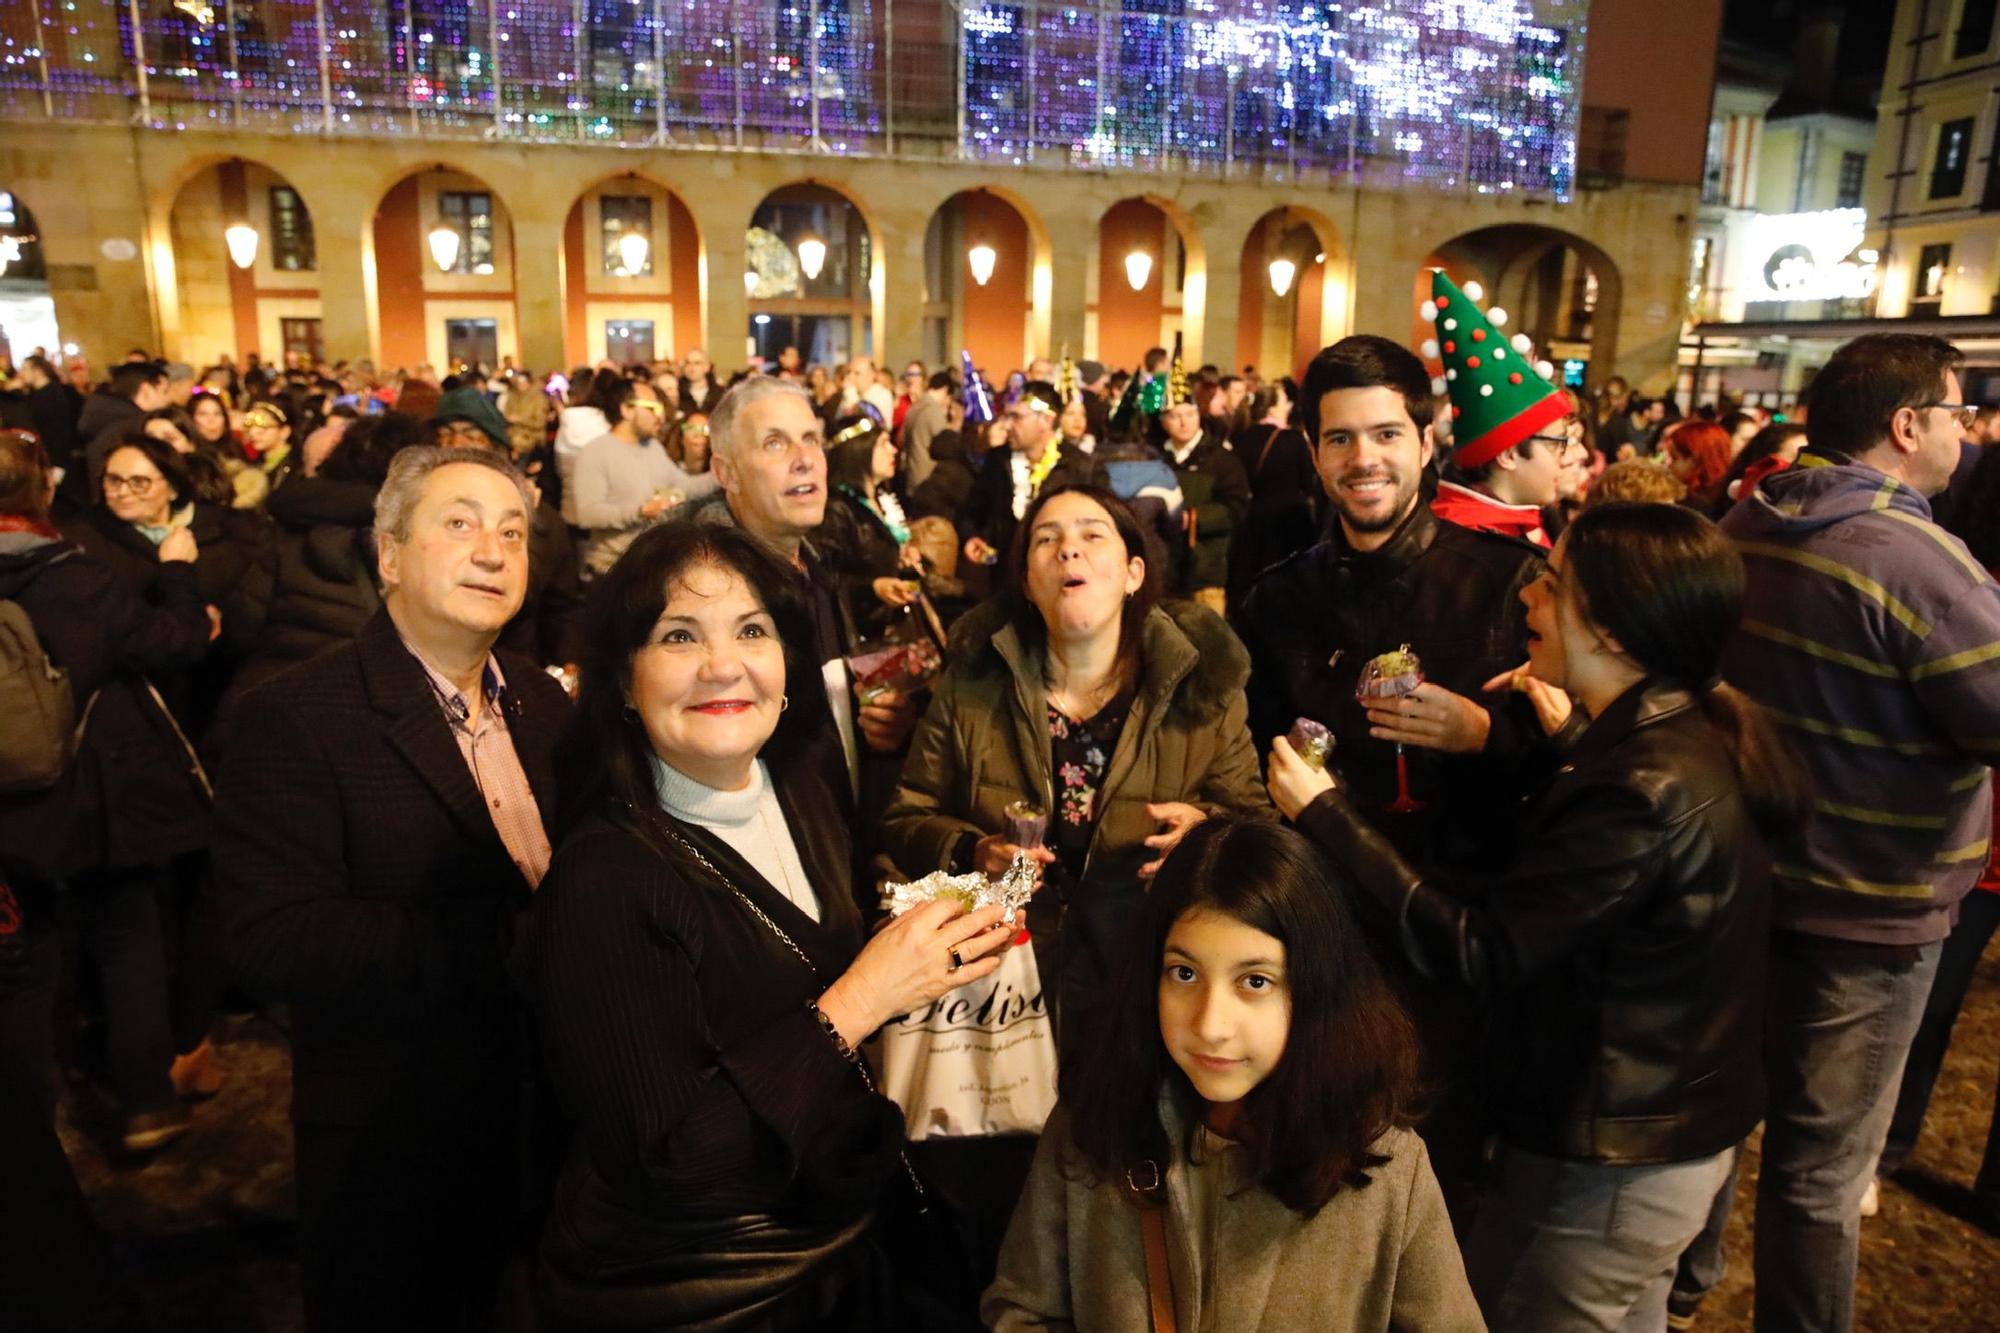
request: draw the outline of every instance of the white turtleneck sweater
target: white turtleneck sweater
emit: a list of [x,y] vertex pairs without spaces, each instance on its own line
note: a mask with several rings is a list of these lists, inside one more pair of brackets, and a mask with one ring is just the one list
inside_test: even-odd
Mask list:
[[666,812],[679,819],[708,829],[743,857],[755,870],[815,922],[821,919],[821,907],[804,869],[763,760],[754,762],[750,784],[740,791],[720,791],[693,780],[654,756],[652,762],[656,791]]

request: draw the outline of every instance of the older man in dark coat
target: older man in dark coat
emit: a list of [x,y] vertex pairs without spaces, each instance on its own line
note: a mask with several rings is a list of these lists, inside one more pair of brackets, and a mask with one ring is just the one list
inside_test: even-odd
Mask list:
[[523,1021],[506,970],[515,930],[551,857],[545,818],[554,812],[553,749],[569,708],[564,694],[533,662],[492,647],[525,594],[533,507],[525,483],[505,461],[488,452],[418,448],[399,453],[377,500],[376,531],[386,604],[355,640],[279,676],[245,697],[220,781],[216,858],[234,964],[248,986],[291,1007],[302,1280],[309,1328],[468,1330],[489,1325],[522,1196],[528,1069]]

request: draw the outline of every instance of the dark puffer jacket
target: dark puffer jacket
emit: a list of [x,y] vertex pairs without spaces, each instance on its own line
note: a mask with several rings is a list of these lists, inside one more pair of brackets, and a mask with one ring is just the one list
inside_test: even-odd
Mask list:
[[1768,853],[1753,821],[1728,750],[1689,691],[1651,679],[1630,688],[1593,721],[1527,817],[1517,859],[1496,875],[1448,894],[1403,860],[1339,789],[1323,794],[1301,812],[1298,825],[1345,866],[1363,895],[1399,919],[1405,951],[1424,974],[1475,988],[1494,1001],[1491,1087],[1503,1135],[1519,1149],[1572,1160],[1630,1165],[1695,1160],[1737,1145],[1754,1127],[1763,1110],[1762,1017],[1771,914]]
[[[1036,904],[1032,929],[1045,986],[1061,998],[1057,1016],[1066,1037],[1078,1004],[1086,1004],[1107,978],[1146,891],[1136,872],[1156,855],[1143,841],[1159,830],[1146,804],[1184,801],[1212,813],[1272,817],[1246,723],[1247,654],[1222,619],[1196,604],[1173,602],[1153,610],[1144,623],[1137,691],[1097,797],[1098,818],[1080,882],[1070,885],[1054,874]],[[983,836],[1005,829],[1005,806],[1022,799],[1055,809],[1042,642],[1008,618],[1008,603],[994,600],[969,612],[952,630],[952,660],[913,739],[899,789],[883,820],[884,850],[900,870],[914,876],[949,867],[965,834]]]
[[270,508],[279,530],[245,580],[244,613],[231,630],[247,644],[248,658],[232,685],[231,699],[285,669],[352,640],[381,604],[372,531],[374,488],[364,483],[293,478],[273,492]]
[[175,671],[195,664],[208,648],[211,628],[191,564],[170,563],[159,568],[153,606],[129,590],[111,570],[65,541],[25,532],[0,532],[0,599],[15,601],[26,612],[49,659],[68,672],[79,716],[89,711],[78,755],[54,790],[0,796],[0,872],[50,879],[80,871],[159,864],[207,843],[207,804],[189,754],[146,689],[145,673]]

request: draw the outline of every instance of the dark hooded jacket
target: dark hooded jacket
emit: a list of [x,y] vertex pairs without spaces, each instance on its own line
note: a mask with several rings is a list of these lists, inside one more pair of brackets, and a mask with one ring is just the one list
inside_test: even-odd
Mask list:
[[242,614],[230,628],[232,637],[249,656],[232,685],[232,698],[284,669],[353,639],[381,604],[372,530],[374,487],[364,482],[293,477],[274,490],[269,507],[278,529],[245,579]]
[[50,662],[67,672],[84,735],[76,756],[60,783],[48,791],[0,795],[0,873],[56,878],[81,871],[158,864],[207,843],[207,795],[190,753],[147,688],[147,673],[177,671],[198,662],[210,644],[210,627],[193,565],[174,561],[159,568],[152,604],[130,590],[114,572],[67,541],[27,532],[0,532],[0,597],[23,607]]
[[[1057,1013],[1065,1038],[1077,1008],[1102,987],[1138,913],[1145,889],[1136,872],[1157,854],[1143,843],[1159,829],[1146,804],[1184,801],[1212,813],[1272,818],[1246,721],[1247,654],[1221,618],[1194,603],[1169,602],[1153,610],[1144,623],[1136,694],[1097,797],[1097,826],[1077,883],[1053,871],[1034,909],[1033,936],[1045,986],[1071,1014]],[[899,790],[884,817],[884,850],[902,872],[914,876],[955,866],[971,840],[1005,830],[1004,807],[1021,799],[1054,809],[1054,779],[1044,679],[1043,636],[1011,618],[1005,598],[976,607],[953,628],[951,660],[912,742]]]

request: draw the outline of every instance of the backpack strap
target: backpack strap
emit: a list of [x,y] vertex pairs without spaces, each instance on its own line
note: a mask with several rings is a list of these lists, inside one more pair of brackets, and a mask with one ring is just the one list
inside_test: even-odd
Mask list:
[[1157,1162],[1146,1161],[1126,1172],[1126,1184],[1138,1212],[1144,1253],[1151,1326],[1153,1333],[1177,1333],[1172,1280],[1165,1229],[1164,1184]]

